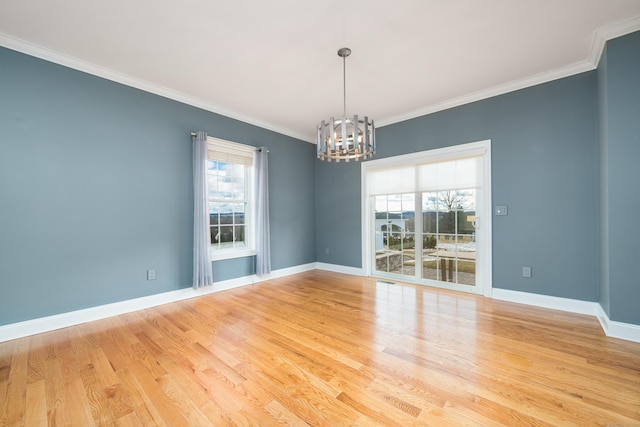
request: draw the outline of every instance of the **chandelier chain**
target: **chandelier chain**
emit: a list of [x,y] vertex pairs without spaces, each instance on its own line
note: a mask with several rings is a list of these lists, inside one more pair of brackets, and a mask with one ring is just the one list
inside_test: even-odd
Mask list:
[[343,117],[347,117],[346,110],[346,55],[342,57],[343,61]]

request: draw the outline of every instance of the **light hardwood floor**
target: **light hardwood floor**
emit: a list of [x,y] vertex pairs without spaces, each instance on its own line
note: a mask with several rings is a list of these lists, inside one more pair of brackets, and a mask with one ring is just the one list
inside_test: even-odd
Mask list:
[[313,271],[0,344],[0,425],[77,425],[164,425],[168,426],[281,425],[341,426],[345,425],[516,426],[567,426],[571,425],[640,426],[640,344],[605,337],[595,318],[407,284],[384,284],[371,279],[320,271]]

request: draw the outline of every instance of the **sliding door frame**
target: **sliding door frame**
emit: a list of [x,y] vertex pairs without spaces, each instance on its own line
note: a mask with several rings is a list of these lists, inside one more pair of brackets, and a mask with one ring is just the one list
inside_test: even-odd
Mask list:
[[414,153],[369,161],[361,163],[361,195],[362,239],[362,265],[365,276],[373,276],[372,255],[375,243],[371,231],[373,225],[371,199],[367,187],[367,173],[376,170],[453,160],[466,157],[481,156],[482,168],[482,196],[478,202],[478,227],[481,231],[483,238],[479,241],[477,266],[482,263],[478,277],[483,288],[472,291],[490,297],[492,290],[492,210],[491,187],[491,140],[485,140]]

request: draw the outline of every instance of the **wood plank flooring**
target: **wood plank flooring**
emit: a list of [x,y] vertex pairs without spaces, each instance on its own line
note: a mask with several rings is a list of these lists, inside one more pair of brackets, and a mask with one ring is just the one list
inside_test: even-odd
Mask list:
[[303,425],[322,426],[367,425],[488,426],[640,426],[640,344],[604,337],[596,318],[532,307],[414,285],[380,283],[375,280],[317,270],[16,340],[0,344],[0,426],[55,426],[150,426]]

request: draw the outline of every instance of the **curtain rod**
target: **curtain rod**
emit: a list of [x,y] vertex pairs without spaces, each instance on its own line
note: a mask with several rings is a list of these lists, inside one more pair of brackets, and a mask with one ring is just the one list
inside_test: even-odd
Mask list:
[[[197,136],[197,133],[196,132],[192,132],[190,133],[191,137],[193,137]],[[262,148],[264,147],[255,147],[255,151],[262,151]],[[267,148],[266,152],[269,153],[269,151]]]

